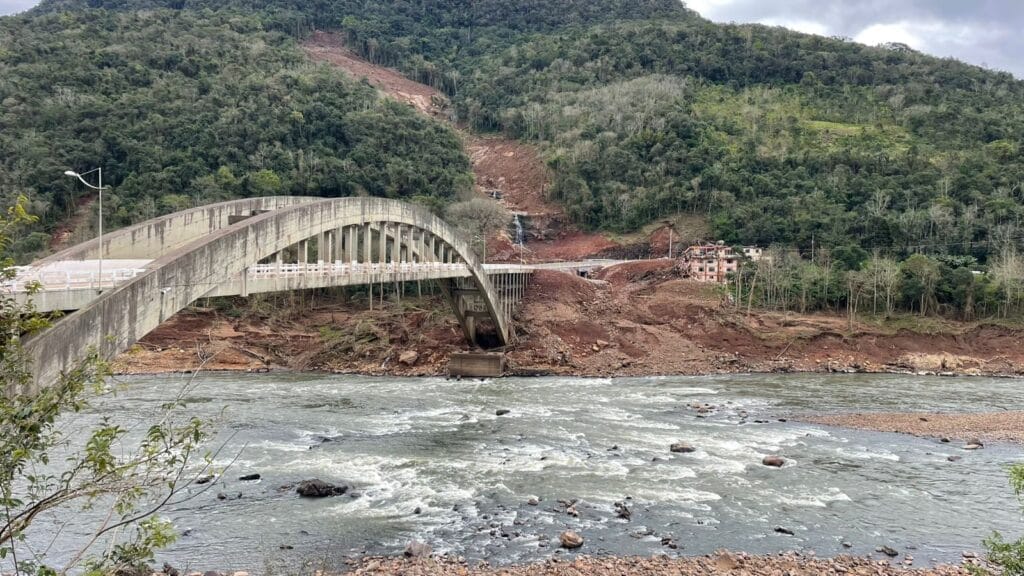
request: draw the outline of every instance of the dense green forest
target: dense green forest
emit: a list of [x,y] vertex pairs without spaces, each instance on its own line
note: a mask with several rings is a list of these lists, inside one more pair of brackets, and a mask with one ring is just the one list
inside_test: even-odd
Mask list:
[[291,36],[266,30],[257,16],[233,12],[190,12],[186,11],[122,12],[92,10],[42,13],[0,19],[0,202],[9,206],[18,195],[28,196],[32,213],[43,216],[38,226],[11,247],[24,260],[45,251],[52,226],[69,217],[89,191],[62,172],[103,166],[106,183],[114,187],[104,198],[106,221],[118,226],[199,204],[248,195],[283,194],[334,196],[364,194],[415,199],[436,207],[472,185],[469,164],[453,131],[377,94],[373,88],[307,62]]
[[627,231],[668,215],[691,212],[707,218],[718,237],[732,243],[781,244],[807,251],[815,246],[885,252],[901,259],[915,252],[972,256],[982,263],[1024,235],[1020,222],[1024,203],[1024,84],[1010,75],[916,53],[904,46],[873,47],[758,25],[719,25],[704,20],[674,0],[392,0],[381,2],[351,0],[47,0],[34,12],[54,19],[96,8],[132,13],[144,8],[203,14],[202,20],[259,19],[268,46],[289,46],[276,32],[300,38],[315,27],[342,30],[362,56],[392,66],[451,95],[458,118],[480,131],[499,131],[540,145],[555,176],[550,192],[577,222],[588,228]]
[[878,248],[904,255],[917,251],[971,254],[985,261],[994,245],[1019,237],[1024,177],[1024,84],[1005,74],[919,54],[901,46],[875,48],[763,26],[712,24],[679,7],[668,17],[669,3],[650,7],[649,19],[625,23],[612,16],[607,22],[518,35],[501,26],[477,27],[460,42],[447,43],[453,32],[409,31],[406,19],[379,6],[373,14],[345,17],[342,25],[365,56],[396,65],[451,92],[461,117],[479,130],[497,130],[541,144],[557,177],[552,192],[580,223],[595,228],[630,230],[659,217],[682,211],[708,215],[719,238],[732,242],[785,245]]

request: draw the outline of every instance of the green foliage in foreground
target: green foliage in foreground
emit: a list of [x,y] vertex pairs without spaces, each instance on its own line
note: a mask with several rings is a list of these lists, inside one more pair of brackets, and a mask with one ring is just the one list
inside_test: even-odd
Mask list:
[[62,172],[103,166],[105,182],[115,188],[104,197],[106,221],[113,228],[192,206],[243,196],[289,194],[333,197],[364,194],[417,200],[436,207],[472,185],[468,162],[453,131],[420,116],[407,107],[379,97],[372,87],[346,78],[327,67],[311,65],[290,35],[266,31],[259,17],[251,13],[164,10],[132,12],[81,10],[0,18],[0,202],[10,204],[20,194],[29,198],[31,211],[43,217],[10,247],[23,260],[45,250],[51,228],[73,214],[87,190]]
[[[1004,576],[1024,576],[1024,536],[1015,541],[1006,541],[998,531],[985,541],[985,545],[988,550],[987,560],[999,570],[997,574]],[[1024,505],[1024,464],[1018,464],[1010,467],[1010,483],[1017,497]],[[991,572],[985,569],[977,568],[973,572],[980,575],[991,576]]]
[[[96,575],[126,573],[153,559],[153,551],[174,541],[172,525],[156,515],[162,507],[180,496],[192,477],[188,474],[208,433],[203,422],[177,414],[178,402],[171,402],[141,435],[131,434],[129,428],[106,418],[89,430],[68,420],[88,407],[97,394],[105,393],[106,366],[93,355],[70,373],[38,391],[32,390],[33,376],[20,341],[45,327],[49,323],[32,309],[3,296],[0,300],[0,508],[0,572],[35,573],[47,576],[72,570]],[[99,514],[96,524],[63,566],[55,566],[45,555],[53,537],[67,538],[60,525],[38,526],[40,519],[67,518],[83,509],[110,510],[108,515]],[[0,219],[0,249],[32,221],[21,200]],[[10,278],[11,259],[0,262],[0,277]]]

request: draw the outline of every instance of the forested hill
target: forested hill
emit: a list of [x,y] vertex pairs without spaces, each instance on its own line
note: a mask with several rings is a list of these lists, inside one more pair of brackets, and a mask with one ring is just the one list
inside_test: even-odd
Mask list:
[[48,18],[79,17],[87,8],[100,6],[118,12],[165,7],[210,18],[258,18],[264,29],[301,37],[315,27],[344,31],[353,47],[372,61],[393,66],[450,94],[460,118],[479,131],[499,131],[535,143],[544,151],[555,177],[550,192],[583,226],[624,231],[679,212],[707,216],[720,239],[746,243],[841,247],[905,254],[914,251],[972,255],[984,260],[991,251],[1023,236],[1021,217],[1024,206],[1024,84],[1012,76],[921,54],[900,45],[879,48],[757,25],[720,25],[704,20],[674,0],[380,0],[223,0],[47,0],[35,12]]
[[[29,197],[31,212],[41,216],[40,224],[17,239],[11,250],[22,262],[46,252],[55,228],[73,216],[92,196],[79,182],[63,175],[69,169],[84,171],[102,165],[106,184],[114,186],[103,198],[107,225],[117,227],[176,210],[240,196],[276,194],[339,196],[366,194],[408,199],[439,208],[460,192],[468,193],[472,184],[469,162],[454,131],[380,95],[369,86],[308,62],[291,35],[266,30],[260,15],[245,12],[38,10],[26,15],[0,18],[0,205],[9,207],[20,194]],[[95,203],[81,220],[87,225],[95,221]]]

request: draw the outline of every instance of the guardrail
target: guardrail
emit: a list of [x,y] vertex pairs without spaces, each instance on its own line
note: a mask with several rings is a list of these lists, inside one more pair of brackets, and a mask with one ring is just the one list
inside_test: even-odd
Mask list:
[[40,291],[56,291],[78,289],[98,289],[111,288],[134,278],[147,270],[140,268],[127,268],[104,270],[101,276],[96,272],[85,271],[37,270],[27,267],[17,267],[15,278],[2,283],[2,291],[8,293],[27,293],[32,285],[37,286]]
[[438,262],[416,263],[345,263],[337,261],[333,263],[319,262],[315,263],[259,264],[249,267],[248,272],[249,277],[256,280],[302,276],[331,276],[361,274],[399,273],[432,272],[457,272],[468,271],[467,265],[463,263],[442,263]]

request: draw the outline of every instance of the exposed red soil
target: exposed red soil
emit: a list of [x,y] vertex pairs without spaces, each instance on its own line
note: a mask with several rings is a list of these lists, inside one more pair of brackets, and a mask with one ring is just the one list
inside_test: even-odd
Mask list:
[[[601,270],[592,280],[556,271],[537,271],[515,315],[517,342],[506,351],[512,373],[596,376],[628,376],[749,372],[905,372],[1024,375],[1024,333],[999,326],[976,324],[950,324],[942,333],[924,334],[902,330],[887,331],[858,322],[851,331],[844,317],[771,313],[748,314],[727,302],[717,286],[685,280],[673,259],[631,262]],[[407,375],[444,374],[449,353],[466,349],[461,333],[445,304],[439,297],[407,298],[370,311],[364,297],[354,301],[323,301],[301,304],[250,305],[259,310],[291,310],[287,312],[245,313],[239,320],[214,311],[190,311],[175,316],[120,359],[116,368],[126,372],[158,372],[197,368],[206,357],[205,369],[249,370],[282,367],[293,369]]]
[[375,65],[361,58],[344,45],[343,39],[338,35],[317,31],[302,45],[308,56],[315,61],[326,62],[345,71],[356,79],[365,80],[393,98],[412,106],[422,113],[436,117],[444,116],[447,99],[441,92],[429,86],[410,80],[395,70]]
[[243,317],[237,317],[210,309],[194,308],[175,315],[115,361],[114,370],[124,374],[190,371],[262,371],[281,368],[295,370],[371,374],[430,375],[444,372],[450,353],[467,349],[460,327],[439,298],[427,296],[398,302],[389,301],[370,310],[368,300],[327,299],[302,305],[273,305],[273,309],[290,311],[270,315],[243,308]]
[[[545,194],[548,183],[548,170],[536,149],[524,143],[496,135],[484,136],[473,134],[463,128],[455,126],[462,138],[474,172],[476,190],[479,195],[498,197],[509,210],[522,216],[528,221],[529,244],[524,258],[528,261],[571,260],[593,256],[618,245],[601,235],[581,232],[567,222],[560,207],[548,200]],[[426,115],[451,122],[446,95],[431,87],[408,79],[396,70],[376,65],[361,58],[344,45],[344,40],[339,35],[325,32],[316,32],[303,46],[308,56],[315,61],[328,63],[359,79],[364,79],[392,98],[410,105]],[[500,250],[489,246],[489,252]]]
[[942,334],[924,334],[902,330],[890,332],[858,322],[851,331],[845,318],[826,314],[806,315],[770,313],[748,314],[729,303],[717,287],[681,278],[682,273],[672,260],[654,260],[617,265],[598,273],[594,281],[556,272],[537,271],[518,314],[520,342],[509,354],[510,363],[518,372],[590,375],[635,375],[781,371],[914,372],[973,374],[1021,374],[1024,370],[1024,333],[989,325],[952,325]]
[[56,252],[70,245],[75,231],[81,228],[85,221],[91,213],[91,207],[98,200],[98,195],[94,193],[90,193],[81,199],[73,215],[62,223],[60,223],[52,234],[49,243],[49,248],[51,252]]

